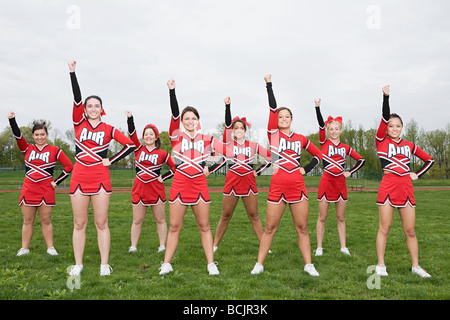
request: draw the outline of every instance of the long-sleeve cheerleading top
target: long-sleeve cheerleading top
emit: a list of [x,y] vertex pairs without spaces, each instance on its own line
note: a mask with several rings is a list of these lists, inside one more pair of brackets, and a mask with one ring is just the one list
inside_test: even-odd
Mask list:
[[416,173],[420,178],[434,163],[434,159],[412,142],[407,141],[400,138],[396,141],[387,136],[386,132],[388,127],[390,116],[389,96],[383,95],[382,118],[376,136],[376,143],[377,153],[383,170],[392,174],[385,174],[380,184],[377,200],[378,205],[385,205],[387,202],[396,207],[404,207],[408,204],[414,207],[415,203],[412,184],[410,177],[410,161],[413,154],[425,162],[423,165]]
[[165,162],[171,169],[162,175],[163,182],[164,181],[172,177],[175,171],[175,164],[169,153],[159,148],[148,149],[147,146],[141,144],[136,133],[133,115],[127,119],[129,136],[137,148],[134,151],[135,155],[136,177],[133,184],[132,195],[132,204],[135,205],[141,204],[145,206],[149,206],[167,202],[166,201],[166,197],[164,184],[158,181],[158,178],[161,174],[161,168]]
[[[40,148],[27,142],[23,136],[16,122],[15,118],[9,119],[10,125],[18,146],[20,150],[23,154],[25,159],[26,173],[23,187],[21,192],[19,204],[23,204],[29,206],[39,206],[43,204],[47,206],[55,206],[55,191],[51,183],[53,180],[58,186],[62,181],[68,177],[73,168],[73,166],[70,160],[58,146],[46,145]],[[54,168],[58,160],[64,167],[63,171],[54,181],[53,178]]]
[[321,151],[323,156],[322,160],[324,172],[319,185],[318,196],[318,200],[322,200],[324,199],[328,202],[336,202],[340,200],[347,201],[347,189],[345,177],[343,176],[345,163],[348,155],[357,161],[353,168],[349,170],[350,174],[353,174],[363,166],[365,161],[353,148],[341,142],[337,144],[326,138],[326,130],[322,115],[319,107],[316,107],[316,114],[319,125],[319,140],[321,147]]
[[274,203],[279,203],[282,201],[293,203],[301,201],[305,198],[308,199],[303,177],[300,171],[300,162],[302,149],[306,149],[314,158],[304,168],[306,174],[316,167],[322,158],[322,154],[319,149],[304,136],[293,132],[287,134],[278,129],[278,110],[272,87],[272,83],[268,82],[266,85],[268,96],[270,111],[268,125],[268,136],[272,160],[272,164],[274,167],[274,173],[271,179],[268,201]]
[[[223,135],[223,143],[233,149],[233,158],[228,158],[224,157],[224,163],[228,163],[229,169],[226,176],[223,194],[227,196],[233,194],[236,196],[249,196],[251,193],[256,195],[258,193],[254,172],[259,176],[271,163],[271,155],[269,151],[257,143],[251,141],[245,140],[241,144],[232,138],[232,130],[231,107],[229,103],[225,107],[225,129]],[[254,165],[257,155],[263,157],[264,163],[259,167],[254,170]]]
[[175,89],[170,89],[169,92],[172,115],[169,130],[169,136],[171,141],[176,168],[170,191],[169,202],[173,204],[176,200],[185,205],[194,205],[201,201],[208,204],[210,200],[206,177],[203,171],[207,159],[210,153],[214,151],[230,156],[231,152],[223,143],[211,136],[197,132],[192,138],[188,133],[180,131],[180,122],[181,122],[178,104],[175,93]]
[[85,113],[80,90],[75,73],[71,71],[70,76],[74,98],[73,107],[73,123],[75,131],[76,161],[71,181],[70,195],[74,195],[77,192],[86,195],[98,194],[103,189],[107,194],[111,193],[111,185],[109,168],[103,165],[102,159],[107,157],[108,150],[111,140],[115,140],[124,146],[120,151],[109,159],[111,164],[116,162],[130,154],[135,148],[133,142],[127,137],[114,127],[101,121],[97,125],[93,126]]

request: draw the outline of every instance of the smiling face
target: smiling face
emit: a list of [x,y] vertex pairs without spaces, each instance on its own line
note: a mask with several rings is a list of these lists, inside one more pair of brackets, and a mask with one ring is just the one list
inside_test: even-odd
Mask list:
[[156,139],[156,135],[153,129],[151,128],[146,128],[143,135],[144,143],[145,141],[146,146],[154,146]]
[[333,140],[339,140],[341,132],[341,124],[337,121],[333,121],[327,124],[327,131],[330,139]]
[[235,121],[233,125],[233,134],[236,140],[240,141],[244,139],[245,134],[246,130],[242,122],[240,121]]
[[33,138],[35,142],[35,144],[39,147],[43,146],[48,143],[47,142],[48,135],[45,129],[38,129],[33,132]]
[[190,133],[195,133],[196,131],[197,126],[199,122],[199,120],[197,116],[192,111],[188,111],[183,114],[182,123],[185,129]]
[[85,111],[87,115],[90,120],[95,120],[99,119],[102,111],[102,108],[101,101],[95,98],[91,98],[87,100],[85,106]]
[[398,140],[400,137],[400,136],[402,129],[403,126],[401,121],[400,118],[395,117],[391,117],[393,118],[390,118],[387,129],[387,136],[394,140]]
[[278,129],[283,130],[290,130],[290,128],[292,121],[292,117],[291,112],[287,109],[280,109],[278,112],[278,119],[277,126],[278,124]]

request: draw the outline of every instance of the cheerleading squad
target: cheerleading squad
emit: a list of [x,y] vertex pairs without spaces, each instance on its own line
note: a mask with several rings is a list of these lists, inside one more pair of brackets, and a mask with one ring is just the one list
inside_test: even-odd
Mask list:
[[[264,262],[285,209],[289,205],[298,239],[298,246],[304,262],[304,271],[313,276],[320,276],[312,263],[310,238],[307,227],[309,209],[307,192],[303,177],[322,161],[324,171],[318,188],[319,214],[316,227],[317,241],[316,256],[323,256],[322,244],[330,202],[335,204],[338,233],[342,254],[351,255],[346,243],[345,213],[347,200],[346,178],[364,166],[364,160],[355,150],[340,141],[342,118],[329,116],[324,122],[321,111],[321,98],[314,101],[319,130],[320,150],[303,135],[291,131],[293,113],[289,108],[277,106],[270,74],[264,77],[269,105],[268,137],[270,150],[244,138],[250,125],[245,117],[231,117],[231,97],[225,97],[225,128],[222,141],[198,131],[200,114],[193,106],[185,107],[180,113],[173,78],[167,82],[171,112],[169,135],[173,150],[173,156],[160,148],[161,144],[158,128],[152,124],[145,125],[142,134],[142,145],[137,133],[132,112],[126,111],[129,138],[114,127],[102,121],[105,111],[100,97],[92,95],[83,100],[75,72],[76,62],[72,60],[68,62],[73,95],[73,123],[75,131],[76,161],[74,166],[61,149],[47,143],[48,133],[46,124],[36,123],[32,129],[34,144],[29,144],[22,135],[13,112],[8,113],[9,122],[18,146],[25,158],[26,173],[19,203],[23,215],[22,246],[16,255],[21,256],[29,253],[35,217],[38,211],[44,238],[50,255],[58,255],[53,245],[52,209],[55,204],[55,187],[71,174],[70,195],[74,219],[73,238],[74,263],[68,274],[75,277],[82,272],[89,204],[92,203],[101,263],[100,276],[110,275],[112,269],[108,263],[110,247],[110,233],[108,225],[108,213],[111,190],[109,166],[134,152],[136,173],[131,199],[133,211],[130,252],[136,252],[143,222],[149,206],[156,222],[160,245],[157,251],[165,254],[159,274],[165,275],[173,271],[171,262],[177,248],[185,214],[189,206],[193,210],[207,262],[207,270],[210,275],[219,275],[214,256],[240,198],[243,203],[254,232],[260,244],[256,263],[250,274],[258,274],[264,271]],[[395,207],[399,211],[412,263],[412,272],[422,277],[431,276],[419,266],[417,239],[415,233],[415,204],[412,181],[423,175],[433,164],[433,159],[416,145],[400,138],[403,123],[399,115],[390,112],[389,99],[390,89],[387,85],[383,90],[382,119],[376,135],[377,151],[384,173],[378,192],[379,226],[376,242],[378,261],[376,271],[379,276],[388,276],[383,258]],[[228,166],[223,193],[222,213],[213,239],[210,224],[210,199],[206,177],[223,166]],[[259,219],[256,179],[270,165],[273,169],[267,202],[265,228]],[[166,194],[163,181],[172,178],[169,199],[169,229],[165,219]],[[412,154],[425,162],[416,174],[409,169]],[[112,139],[123,145],[122,149],[110,158],[106,156]],[[312,155],[312,160],[302,168],[300,161],[303,148]],[[212,152],[221,155],[221,160],[208,167],[205,162]],[[57,160],[65,167],[57,179],[52,178]],[[347,157],[355,158],[356,164],[348,171],[343,170]],[[265,161],[260,167],[254,167],[257,155]],[[164,163],[170,168],[166,173],[160,172]]]

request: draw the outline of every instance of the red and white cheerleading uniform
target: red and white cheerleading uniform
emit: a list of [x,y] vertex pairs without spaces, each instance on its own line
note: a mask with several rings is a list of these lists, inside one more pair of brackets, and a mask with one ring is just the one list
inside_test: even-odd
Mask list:
[[268,198],[268,202],[277,203],[284,201],[288,203],[294,203],[302,201],[304,199],[308,200],[306,188],[303,177],[300,171],[300,161],[302,149],[306,149],[313,157],[310,163],[303,167],[306,173],[312,170],[320,161],[322,157],[320,150],[303,135],[291,132],[289,135],[279,130],[277,125],[278,117],[278,112],[274,95],[272,89],[272,82],[266,84],[269,100],[270,112],[268,126],[268,135],[274,171],[271,181]]
[[203,171],[207,159],[210,153],[214,151],[218,152],[222,154],[226,151],[226,146],[215,138],[198,132],[192,137],[185,132],[180,132],[180,123],[181,119],[175,93],[175,89],[170,89],[170,102],[172,111],[172,115],[169,130],[169,136],[171,140],[176,168],[171,187],[169,198],[169,203],[173,203],[177,201],[184,205],[193,205],[197,204],[201,201],[205,203],[210,203],[210,199],[206,176]]
[[84,105],[81,101],[81,96],[75,74],[76,73],[70,73],[74,95],[73,112],[73,122],[75,131],[76,161],[72,175],[70,187],[70,196],[78,192],[84,195],[93,195],[98,194],[102,190],[109,195],[112,191],[109,168],[103,165],[102,159],[107,157],[108,150],[111,140],[115,140],[125,146],[119,152],[109,159],[112,164],[123,158],[133,151],[135,147],[132,141],[118,130],[112,126],[101,121],[95,126],[91,124],[84,111]]
[[250,196],[250,193],[256,195],[258,192],[256,184],[256,180],[254,174],[253,163],[255,160],[257,154],[265,158],[265,163],[259,168],[255,170],[257,174],[259,174],[270,165],[270,152],[255,142],[245,140],[241,145],[235,139],[230,143],[234,154],[234,158],[230,160],[229,169],[226,176],[223,194],[227,196],[234,195],[240,197]]
[[137,205],[141,204],[145,206],[151,206],[166,202],[166,196],[164,184],[158,181],[163,164],[166,163],[171,169],[161,177],[164,181],[172,177],[175,170],[175,163],[169,153],[161,149],[155,147],[150,150],[144,145],[141,144],[137,136],[133,121],[133,117],[128,117],[128,130],[131,139],[136,146],[135,153],[136,177],[133,184],[132,193],[132,204]]
[[[53,146],[47,144],[41,149],[34,145],[27,143],[20,130],[14,118],[9,121],[18,146],[25,158],[26,173],[24,183],[21,192],[19,205],[38,206],[42,205],[49,206],[55,206],[55,190],[51,183],[53,181],[58,185],[68,177],[73,168],[73,166],[70,160],[59,147]],[[65,167],[56,180],[53,180],[53,173],[57,160]]]
[[420,178],[434,163],[433,158],[412,142],[406,141],[401,138],[397,141],[390,138],[386,134],[390,116],[389,97],[384,95],[383,102],[383,115],[376,136],[376,142],[377,152],[383,169],[385,173],[380,184],[377,199],[377,205],[384,205],[387,203],[394,207],[406,207],[408,204],[415,208],[415,202],[412,183],[410,176],[410,164],[411,156],[414,155],[424,161],[424,165],[416,173]]
[[[228,162],[229,169],[226,175],[225,183],[223,193],[226,196],[234,195],[240,197],[248,196],[251,194],[257,195],[258,193],[254,171],[259,175],[271,164],[271,156],[270,152],[257,143],[245,140],[242,144],[231,138],[232,132],[232,127],[230,105],[226,105],[225,128],[223,136],[223,143],[230,148],[232,148],[234,157],[228,160],[227,162],[224,156],[224,163]],[[254,164],[257,154],[264,158],[265,163],[257,169],[254,169]]]
[[341,142],[336,145],[331,140],[326,138],[326,126],[320,112],[320,107],[316,107],[316,112],[319,125],[319,141],[321,145],[322,159],[324,172],[319,184],[318,195],[318,201],[324,200],[328,202],[337,202],[341,200],[347,201],[347,189],[346,180],[343,174],[347,155],[358,161],[353,168],[348,171],[352,174],[361,168],[364,164],[364,159],[352,148]]

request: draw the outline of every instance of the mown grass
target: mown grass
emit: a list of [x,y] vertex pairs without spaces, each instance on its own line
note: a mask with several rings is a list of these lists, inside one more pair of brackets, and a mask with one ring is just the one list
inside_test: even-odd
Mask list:
[[[304,271],[290,212],[286,210],[274,239],[272,250],[265,263],[265,272],[257,276],[249,275],[257,258],[259,244],[253,232],[242,203],[239,203],[234,216],[215,256],[220,272],[220,276],[209,276],[206,270],[206,262],[195,220],[191,210],[186,214],[178,248],[173,259],[174,272],[164,277],[157,275],[164,253],[157,253],[158,242],[155,224],[150,214],[144,224],[137,253],[128,253],[132,212],[129,193],[112,193],[109,215],[109,225],[111,232],[111,244],[110,263],[114,270],[110,277],[99,277],[100,258],[91,210],[87,234],[87,240],[80,289],[69,289],[66,268],[74,263],[72,244],[73,216],[68,194],[57,194],[57,205],[53,213],[54,241],[59,256],[48,256],[37,217],[29,255],[16,258],[16,252],[20,248],[22,219],[18,202],[19,192],[0,193],[0,199],[2,206],[0,218],[0,299],[33,300],[92,300],[96,299],[143,300],[301,300],[305,299],[324,300],[409,300],[450,299],[448,270],[450,266],[448,250],[449,236],[448,207],[450,191],[435,190],[431,191],[417,190],[415,194],[417,203],[416,214],[416,231],[419,242],[420,264],[432,275],[432,279],[423,279],[410,273],[411,263],[399,217],[396,213],[388,240],[386,255],[389,277],[381,279],[380,289],[369,289],[366,282],[370,275],[366,269],[377,262],[375,244],[378,222],[376,192],[350,192],[346,216],[347,226],[347,245],[352,253],[351,257],[340,254],[335,215],[331,210],[327,221],[324,243],[325,252],[322,257],[313,257],[313,262],[321,276],[317,278],[308,276]],[[309,192],[310,200],[309,232],[313,251],[316,244],[315,226],[318,214],[317,193]],[[211,193],[212,204],[210,218],[213,234],[220,218],[222,198],[221,193]],[[260,216],[264,225],[267,193],[260,191],[259,200]]]
[[[21,190],[25,175],[25,170],[0,170],[0,190]],[[112,167],[110,171],[112,185],[117,188],[131,188],[135,177],[135,169],[130,169],[116,168]],[[450,187],[450,179],[430,179],[424,178],[419,179],[413,182],[414,187]],[[381,181],[362,178],[351,177],[347,179],[347,186],[355,185],[370,189],[378,188]],[[222,188],[225,182],[225,174],[211,174],[208,178],[208,185],[213,188]],[[270,185],[271,175],[263,175],[257,177],[256,181],[259,188],[268,188]],[[318,188],[321,176],[306,176],[304,177],[307,187]],[[64,180],[60,186],[60,188],[69,188],[71,176]],[[170,188],[171,182],[171,178],[165,182],[166,187]],[[60,170],[56,170],[54,175],[59,174]]]

